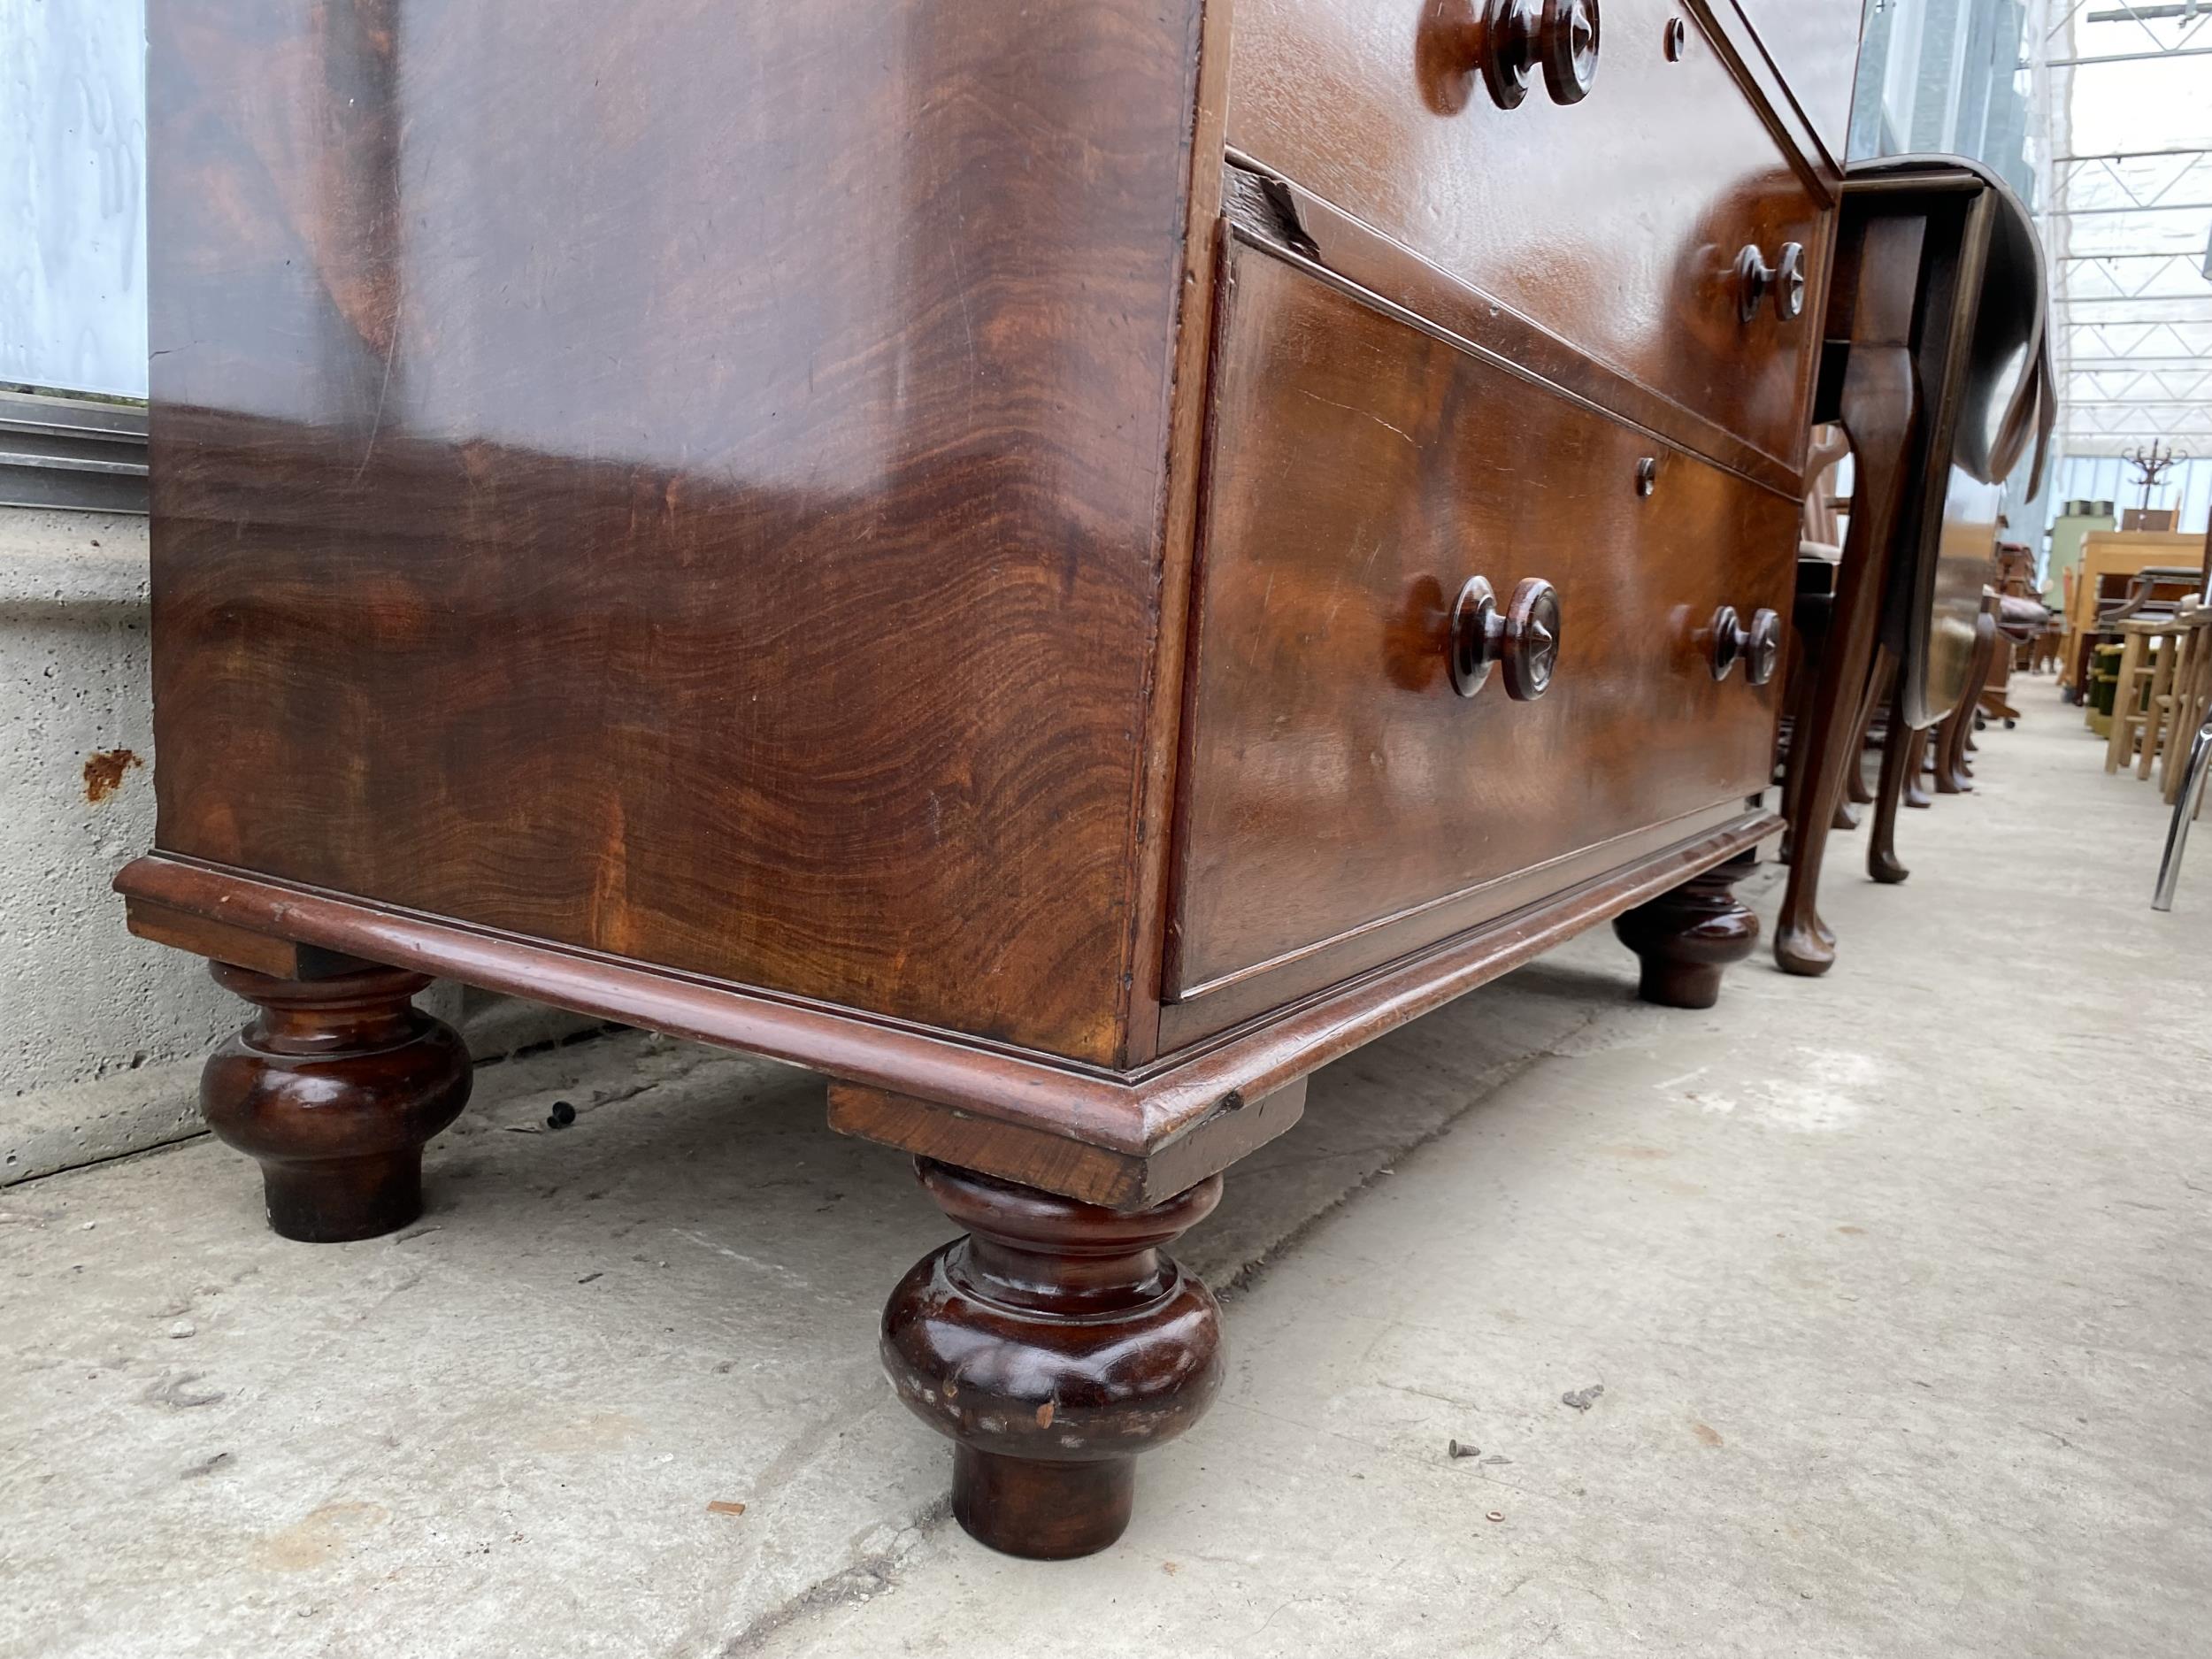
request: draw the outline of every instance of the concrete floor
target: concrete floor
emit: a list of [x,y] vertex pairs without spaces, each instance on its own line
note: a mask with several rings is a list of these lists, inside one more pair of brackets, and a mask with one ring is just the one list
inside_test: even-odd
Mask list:
[[785,1069],[628,1035],[482,1069],[477,1107],[431,1150],[431,1213],[396,1240],[311,1249],[264,1233],[250,1164],[204,1141],[1,1194],[0,1655],[434,1655],[1591,1654],[2199,1655],[2212,1614],[2212,1234],[2204,1025],[2212,978],[2212,831],[2171,917],[2146,903],[2163,820],[2153,787],[2102,774],[2101,749],[2038,682],[2019,730],[1985,734],[1978,794],[1906,816],[1901,890],[1860,880],[1861,835],[1836,842],[1827,910],[1844,954],[1824,981],[1788,979],[1755,957],[1709,1015],[1646,1009],[1631,1000],[1633,965],[1602,931],[1317,1076],[1305,1124],[1235,1173],[1223,1210],[1181,1253],[1229,1294],[1230,1382],[1193,1435],[1146,1460],[1133,1531],[1103,1557],[1048,1567],[990,1556],[944,1517],[944,1448],[893,1402],[872,1359],[875,1311],[897,1272],[947,1231],[893,1156],[826,1134],[816,1081]]

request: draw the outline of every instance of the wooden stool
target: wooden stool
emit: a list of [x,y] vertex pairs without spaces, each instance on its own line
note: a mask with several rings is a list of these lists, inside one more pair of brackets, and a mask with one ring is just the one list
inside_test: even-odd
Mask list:
[[2139,780],[2147,780],[2161,751],[2170,752],[2194,727],[2179,726],[2179,718],[2185,713],[2181,688],[2189,683],[2206,634],[2207,613],[2193,605],[2177,612],[2170,634],[2153,665],[2148,702],[2144,715],[2136,771]]
[[2123,645],[2116,680],[2105,770],[2114,773],[2140,753],[2136,775],[2147,779],[2155,754],[2166,703],[2170,696],[2175,668],[2184,651],[2185,641],[2200,628],[2194,611],[2160,618],[2131,618],[2116,624]]
[[2107,773],[2116,772],[2133,754],[2133,745],[2147,699],[2147,682],[2152,672],[2150,664],[2168,626],[2163,619],[2131,618],[2115,625],[2122,647],[2115,676],[2105,764]]

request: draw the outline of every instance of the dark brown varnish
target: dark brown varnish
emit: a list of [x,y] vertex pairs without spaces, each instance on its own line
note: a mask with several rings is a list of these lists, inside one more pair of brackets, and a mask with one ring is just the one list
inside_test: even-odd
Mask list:
[[203,1113],[214,1133],[261,1164],[269,1225],[281,1236],[311,1242],[338,1242],[374,1237],[403,1227],[421,1214],[422,1146],[459,1116],[473,1080],[466,1049],[454,1030],[411,1005],[411,997],[429,983],[424,976],[377,967],[312,981],[284,980],[218,963],[212,971],[219,984],[257,1006],[255,1018],[208,1060],[200,1087]]
[[954,1515],[974,1538],[1008,1554],[1049,1559],[1093,1554],[1118,1539],[1131,1518],[1135,1455],[1183,1433],[1204,1411],[1220,1386],[1219,1309],[1210,1291],[1163,1253],[1163,1248],[1215,1209],[1222,1191],[1219,1175],[1152,1208],[1122,1213],[919,1159],[917,1171],[931,1196],[967,1233],[919,1261],[892,1293],[881,1325],[883,1362],[900,1398],[919,1418],[956,1441]]
[[[206,956],[262,1013],[208,1068],[209,1121],[262,1162],[277,1230],[330,1240],[402,1226],[419,1209],[421,1148],[466,1098],[466,1055],[408,999],[433,974],[818,1069],[835,1128],[920,1155],[924,1185],[967,1233],[910,1272],[885,1310],[884,1361],[906,1402],[955,1440],[955,1512],[986,1543],[1032,1557],[1101,1549],[1127,1524],[1136,1455],[1194,1422],[1220,1382],[1218,1310],[1162,1250],[1214,1205],[1225,1168],[1297,1122],[1315,1069],[1616,916],[1655,999],[1702,1006],[1753,934],[1719,865],[1762,842],[1778,687],[1712,677],[1714,617],[1784,607],[1838,186],[1825,122],[1849,87],[1837,27],[1749,0],[1778,35],[1772,58],[1737,8],[1608,0],[1602,58],[1581,103],[1480,104],[1456,0],[1098,0],[1094,4],[529,0],[150,0],[149,72],[157,848],[118,877],[137,933]],[[1450,603],[1472,575],[1496,585],[1503,669],[1470,698],[1449,684]],[[1753,292],[1744,271],[1804,273],[1804,315]]]
[[1756,915],[1733,895],[1732,886],[1750,872],[1755,861],[1748,852],[1709,870],[1661,897],[1621,915],[1614,923],[1617,938],[1638,955],[1641,966],[1639,992],[1643,1000],[1663,1006],[1695,1010],[1710,1008],[1717,1002],[1724,968],[1749,956],[1761,931]]
[[874,0],[740,7],[691,0],[634,15],[595,0],[364,0],[311,8],[258,0],[156,0],[150,10],[153,571],[161,849],[309,885],[1112,1064],[1125,1059],[1138,901],[1140,787],[1162,625],[1163,498],[1197,69],[1198,0],[1018,9]]

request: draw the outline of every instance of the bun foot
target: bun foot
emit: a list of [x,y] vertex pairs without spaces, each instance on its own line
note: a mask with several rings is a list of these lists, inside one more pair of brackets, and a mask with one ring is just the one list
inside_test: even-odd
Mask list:
[[1034,1461],[955,1444],[952,1510],[962,1527],[974,1539],[1002,1553],[1034,1559],[1071,1559],[1098,1553],[1118,1540],[1132,1517],[1135,1488],[1134,1456],[1085,1463]]
[[1119,1538],[1132,1515],[1136,1455],[1179,1435],[1202,1415],[1220,1386],[1219,1310],[1211,1294],[1160,1249],[1215,1208],[1222,1186],[1218,1174],[1151,1209],[1125,1213],[920,1159],[918,1177],[941,1209],[969,1233],[920,1260],[892,1292],[882,1319],[881,1359],[899,1397],[923,1422],[955,1440],[954,1514],[972,1538],[1007,1555],[1058,1560],[1097,1553]]
[[1732,885],[1753,868],[1753,856],[1745,853],[1617,918],[1613,926],[1619,940],[1640,956],[1639,995],[1644,1000],[1662,1006],[1701,1010],[1717,1004],[1724,967],[1750,955],[1760,932],[1756,916],[1732,895]]
[[470,1093],[472,1071],[465,1047],[452,1029],[411,1006],[411,997],[430,982],[423,976],[380,967],[311,981],[285,980],[217,963],[211,972],[223,986],[257,1005],[257,1018],[211,1057],[202,1077],[203,1114],[217,1136],[261,1164],[269,1225],[281,1236],[307,1242],[342,1242],[377,1236],[403,1227],[421,1214],[421,1156],[423,1145],[457,1117]]

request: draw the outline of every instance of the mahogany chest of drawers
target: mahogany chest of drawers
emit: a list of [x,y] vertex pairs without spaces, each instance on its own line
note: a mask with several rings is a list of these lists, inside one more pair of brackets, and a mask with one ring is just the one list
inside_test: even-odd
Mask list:
[[1294,1122],[1314,1067],[1609,917],[1644,958],[1646,995],[1700,1006],[1756,931],[1727,882],[1763,837],[1808,409],[1857,14],[1838,0],[826,0],[610,7],[579,0],[153,0],[150,68],[157,849],[119,878],[136,931],[204,955],[260,1012],[208,1070],[209,1119],[264,1163],[273,1225],[300,1238],[363,1237],[413,1214],[422,1142],[461,1108],[465,1056],[408,998],[432,974],[797,1061],[827,1073],[835,1125],[909,1150],[968,1236],[917,1267],[886,1312],[886,1363],[907,1402],[957,1441],[957,1512],[987,1542],[1031,1555],[1100,1548],[1127,1517],[1133,1456],[1202,1410],[1219,1372],[1214,1304],[1159,1248],[1212,1205],[1221,1169]]

